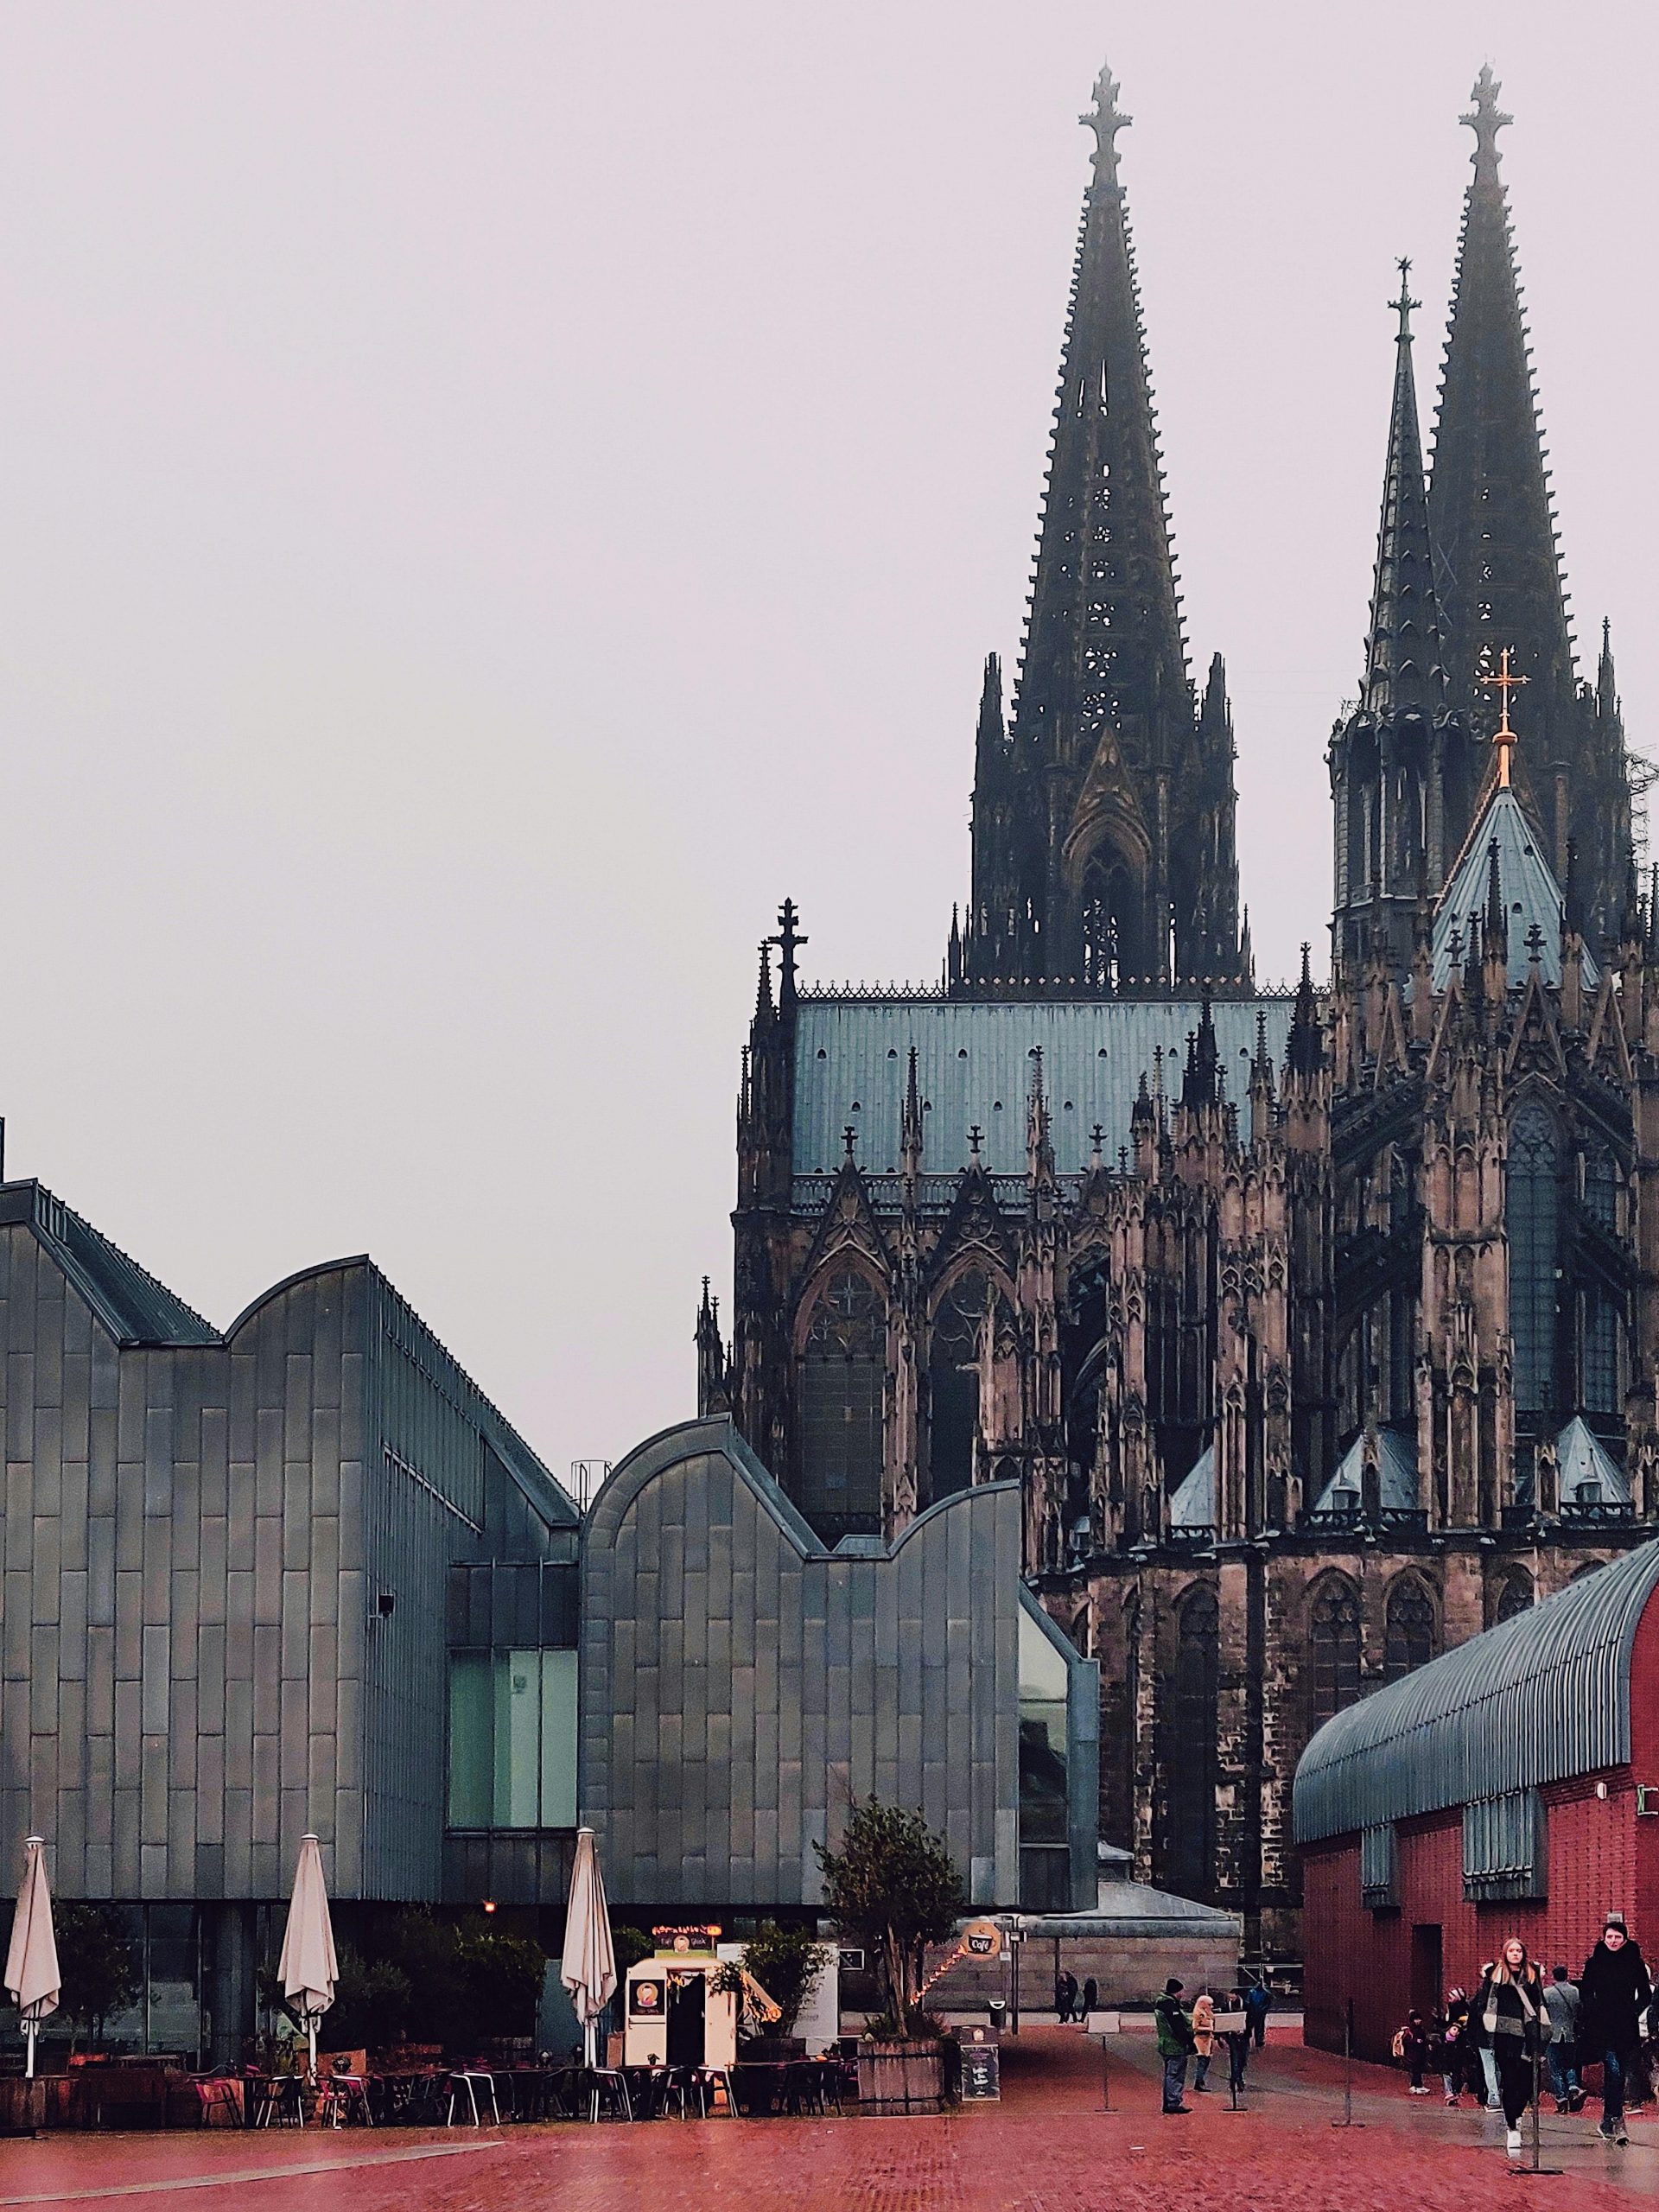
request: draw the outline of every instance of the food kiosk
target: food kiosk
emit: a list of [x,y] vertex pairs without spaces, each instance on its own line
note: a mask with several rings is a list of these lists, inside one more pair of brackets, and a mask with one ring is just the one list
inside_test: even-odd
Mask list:
[[626,1979],[624,2050],[625,2065],[729,2069],[736,2063],[738,1997],[716,1985],[728,1970],[715,1951],[719,1928],[654,1929],[655,1954],[628,1969]]

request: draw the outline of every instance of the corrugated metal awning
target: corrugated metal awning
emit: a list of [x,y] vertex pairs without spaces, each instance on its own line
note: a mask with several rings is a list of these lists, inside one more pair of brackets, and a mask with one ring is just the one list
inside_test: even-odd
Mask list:
[[1293,1790],[1295,1839],[1305,1843],[1598,1770],[1630,1757],[1630,1662],[1637,1624],[1659,1579],[1658,1539],[1647,1543],[1351,1707],[1315,1733],[1299,1765]]

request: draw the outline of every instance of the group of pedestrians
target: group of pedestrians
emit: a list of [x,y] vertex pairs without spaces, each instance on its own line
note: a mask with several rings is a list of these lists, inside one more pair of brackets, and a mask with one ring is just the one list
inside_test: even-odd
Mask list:
[[1488,1965],[1472,1997],[1458,1987],[1448,1992],[1444,2012],[1429,2020],[1414,2012],[1395,2037],[1395,2055],[1408,2069],[1410,2094],[1427,2095],[1427,2072],[1440,2074],[1447,2106],[1457,2107],[1466,2091],[1503,2113],[1511,2158],[1522,2152],[1521,2123],[1545,2070],[1558,2113],[1574,2113],[1586,2103],[1584,2070],[1600,2068],[1601,2135],[1616,2144],[1626,2144],[1625,2105],[1640,2101],[1647,2088],[1646,2049],[1656,2026],[1656,1993],[1644,1960],[1621,1914],[1611,1914],[1577,1983],[1558,1963],[1547,1980],[1519,1937],[1510,1937]]
[[1258,1985],[1233,1989],[1229,1997],[1230,2013],[1243,2024],[1217,2035],[1215,1997],[1207,1986],[1199,1991],[1190,2011],[1183,2003],[1185,1984],[1173,1976],[1154,2007],[1158,2050],[1163,2069],[1162,2111],[1166,2116],[1184,2116],[1192,2109],[1185,2102],[1187,2064],[1193,2063],[1192,2090],[1205,2092],[1210,2067],[1218,2041],[1224,2041],[1228,2048],[1230,2091],[1243,2091],[1251,2041],[1260,2049],[1264,2042],[1268,1999],[1267,1991]]
[[1099,2009],[1097,1980],[1093,1975],[1088,1976],[1080,1987],[1076,1977],[1065,1969],[1057,1975],[1055,1986],[1055,2006],[1058,2023],[1086,2022],[1088,2016]]

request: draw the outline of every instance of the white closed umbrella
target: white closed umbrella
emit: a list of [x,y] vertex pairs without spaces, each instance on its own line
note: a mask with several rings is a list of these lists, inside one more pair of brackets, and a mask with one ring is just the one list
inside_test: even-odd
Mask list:
[[302,1838],[277,1974],[285,1998],[304,2021],[308,2031],[310,2073],[316,2074],[316,2023],[333,2004],[339,1972],[318,1837],[309,1833]]
[[560,1975],[584,2032],[584,2053],[588,2066],[597,2065],[598,2024],[616,1990],[618,1980],[606,1897],[593,1829],[585,1827],[578,1829],[565,1928]]
[[60,1980],[42,1838],[33,1835],[25,1840],[23,1874],[15,1911],[5,1973],[5,1986],[19,2008],[27,2043],[27,2075],[32,2078],[35,2071],[35,2045],[41,2023],[60,2007]]

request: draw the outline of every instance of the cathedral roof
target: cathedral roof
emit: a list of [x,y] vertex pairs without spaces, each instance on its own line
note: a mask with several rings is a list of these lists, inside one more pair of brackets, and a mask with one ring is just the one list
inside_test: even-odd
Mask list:
[[1633,1499],[1628,1475],[1612,1459],[1580,1416],[1575,1416],[1557,1439],[1559,1490],[1562,1502],[1590,1503],[1599,1503],[1630,1504]]
[[1630,1759],[1630,1672],[1636,1631],[1659,1580],[1659,1541],[1649,1541],[1347,1708],[1315,1733],[1298,1767],[1293,1792],[1295,1840],[1307,1843],[1596,1771]]
[[[1394,1430],[1382,1427],[1377,1435],[1380,1506],[1386,1510],[1413,1510],[1420,1504],[1414,1444]],[[1320,1512],[1341,1510],[1349,1503],[1357,1506],[1362,1495],[1362,1476],[1365,1440],[1363,1433],[1357,1437],[1319,1498],[1314,1510]]]
[[[859,1164],[875,1173],[899,1171],[908,1054],[914,1047],[922,1096],[926,1164],[932,1173],[953,1172],[968,1160],[969,1128],[982,1129],[980,1162],[988,1173],[1024,1174],[1027,1167],[1027,1106],[1034,1050],[1040,1049],[1056,1168],[1061,1173],[1084,1173],[1092,1162],[1092,1128],[1100,1124],[1103,1160],[1115,1166],[1118,1148],[1131,1143],[1131,1115],[1141,1076],[1153,1077],[1159,1050],[1172,1097],[1203,1010],[1199,1001],[1033,1002],[802,996],[797,1014],[793,1171],[800,1175],[835,1172],[844,1158],[843,1130],[855,1128]],[[1276,1065],[1283,1061],[1293,1009],[1288,997],[1217,1002],[1211,1014],[1229,1097],[1245,1098],[1259,1014],[1266,1019],[1268,1048]]]
[[[1495,785],[1486,805],[1468,837],[1435,912],[1433,933],[1434,989],[1444,990],[1452,971],[1454,935],[1466,955],[1471,925],[1485,917],[1491,885],[1491,847],[1497,844],[1499,885],[1507,922],[1507,952],[1510,976],[1522,973],[1528,957],[1528,938],[1535,924],[1541,933],[1540,966],[1544,983],[1558,987],[1561,979],[1561,935],[1565,903],[1562,891],[1513,786]],[[1586,948],[1583,958],[1584,982],[1592,988],[1599,980],[1599,968]]]
[[1170,1499],[1169,1522],[1173,1531],[1185,1529],[1213,1529],[1217,1522],[1216,1492],[1216,1454],[1214,1442],[1210,1443]]

